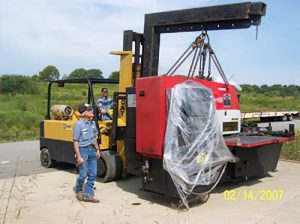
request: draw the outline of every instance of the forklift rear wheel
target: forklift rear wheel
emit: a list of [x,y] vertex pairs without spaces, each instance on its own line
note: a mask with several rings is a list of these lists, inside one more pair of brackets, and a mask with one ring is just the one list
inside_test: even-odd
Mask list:
[[122,161],[120,157],[115,151],[111,150],[106,150],[108,151],[103,151],[102,150],[100,159],[98,160],[97,167],[97,174],[99,178],[100,181],[104,183],[107,182],[113,181],[117,179],[121,176],[123,168]]
[[41,164],[43,167],[48,168],[53,167],[53,166],[55,162],[56,161],[52,160],[48,149],[47,148],[43,148],[40,153],[40,158]]

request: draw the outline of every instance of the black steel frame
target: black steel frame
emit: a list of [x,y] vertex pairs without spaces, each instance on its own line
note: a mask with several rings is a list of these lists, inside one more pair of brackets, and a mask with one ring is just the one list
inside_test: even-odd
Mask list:
[[144,30],[143,67],[142,76],[158,76],[159,53],[160,39],[160,34],[165,33],[184,32],[208,30],[240,29],[244,28],[248,28],[252,25],[259,26],[262,19],[260,18],[266,14],[266,4],[261,2],[253,3],[250,2],[231,4],[181,10],[147,14],[145,16]]
[[[132,70],[133,80],[133,82],[134,84],[136,79],[138,76],[139,71],[140,73],[142,72],[141,69],[143,66],[143,56],[142,58],[143,53],[144,37],[142,33],[133,32],[132,30],[125,30],[123,36],[123,50],[126,51],[131,51],[134,53],[133,58],[134,58]],[[133,48],[134,46],[134,50]]]
[[114,92],[113,100],[114,104],[113,111],[113,120],[112,137],[112,141],[113,145],[116,145],[116,140],[124,139],[126,129],[120,128],[118,126],[118,116],[119,100],[123,100],[126,101],[126,93],[124,92]]

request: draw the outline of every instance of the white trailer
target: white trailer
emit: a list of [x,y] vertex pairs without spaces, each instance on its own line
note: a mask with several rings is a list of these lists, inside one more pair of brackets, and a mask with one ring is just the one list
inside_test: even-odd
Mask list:
[[299,111],[258,111],[254,112],[243,112],[241,113],[242,119],[249,119],[258,118],[262,121],[277,120],[288,121],[292,121],[294,117],[300,116],[299,115]]

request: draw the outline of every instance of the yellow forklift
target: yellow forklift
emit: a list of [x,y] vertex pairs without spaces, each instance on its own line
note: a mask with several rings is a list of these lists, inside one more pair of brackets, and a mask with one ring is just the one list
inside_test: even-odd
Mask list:
[[[77,109],[65,104],[58,105],[56,104],[52,105],[52,91],[53,85],[57,85],[59,90],[62,91],[66,85],[71,86],[74,84],[82,90],[82,87],[87,87],[87,96],[84,102],[91,104],[95,110],[94,111],[94,118],[96,126],[98,130],[98,142],[102,152],[101,160],[98,161],[98,175],[101,181],[106,182],[114,180],[120,177],[123,169],[123,163],[125,162],[124,147],[120,142],[116,147],[116,141],[112,141],[112,127],[114,124],[113,120],[102,120],[98,110],[95,104],[94,91],[96,85],[101,87],[108,84],[118,84],[120,80],[106,79],[80,78],[78,79],[57,80],[49,82],[48,89],[48,94],[47,113],[45,117],[45,120],[40,123],[40,158],[42,166],[47,167],[53,167],[56,162],[63,162],[75,164],[73,141],[73,129],[76,122],[81,116]],[[125,128],[125,123],[120,119],[118,124],[119,124],[120,129]],[[110,109],[108,112],[108,117],[112,117],[114,112]],[[118,86],[122,89],[122,84]]]

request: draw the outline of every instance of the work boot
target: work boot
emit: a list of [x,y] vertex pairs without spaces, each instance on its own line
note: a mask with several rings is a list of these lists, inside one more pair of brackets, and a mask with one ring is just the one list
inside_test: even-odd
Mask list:
[[99,200],[94,198],[95,197],[83,197],[83,201],[86,202],[97,203],[101,202]]
[[76,193],[76,197],[78,201],[83,201],[84,198],[83,193],[81,190],[80,192],[78,192]]

